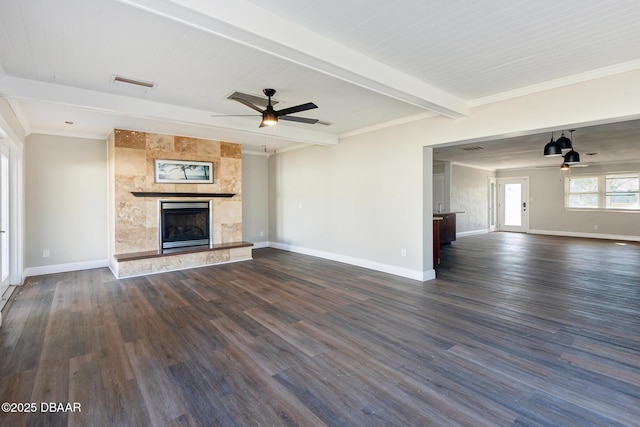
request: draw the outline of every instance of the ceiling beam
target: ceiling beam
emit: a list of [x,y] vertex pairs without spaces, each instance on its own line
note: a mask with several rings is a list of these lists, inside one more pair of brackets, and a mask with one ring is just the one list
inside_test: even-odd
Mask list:
[[[121,116],[140,118],[159,122],[172,123],[215,129],[222,129],[245,134],[264,136],[270,136],[274,133],[272,127],[259,128],[259,116],[254,120],[236,117],[226,117],[212,118],[212,112],[115,94],[8,76],[0,77],[0,97],[18,100],[52,104],[78,108]],[[280,139],[319,145],[336,145],[339,137],[329,133],[286,126],[277,126],[277,137]]]
[[467,116],[469,111],[468,102],[429,84],[322,36],[246,0],[180,0],[179,4],[174,0],[117,0],[123,3],[265,52],[325,74],[410,104],[453,118]]

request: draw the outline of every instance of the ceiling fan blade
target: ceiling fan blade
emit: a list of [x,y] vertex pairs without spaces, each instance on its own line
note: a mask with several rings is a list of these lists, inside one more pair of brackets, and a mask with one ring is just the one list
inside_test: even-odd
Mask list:
[[234,100],[255,110],[261,113],[263,113],[263,110],[258,107],[254,105],[250,102],[244,99],[240,98],[233,98]]
[[209,117],[260,117],[260,115],[258,114],[248,114],[244,115],[228,114],[220,114],[218,115],[212,115]]
[[282,120],[291,121],[310,124],[314,124],[318,122],[320,120],[316,119],[312,119],[299,117],[291,116],[281,116],[277,119]]
[[[264,109],[268,105],[269,101],[268,99],[260,96],[257,96],[236,91],[229,96],[228,95],[228,99],[234,100],[238,99],[242,99],[248,101],[254,105]],[[271,105],[274,106],[279,103],[277,100],[271,99]]]
[[314,103],[310,102],[308,103],[295,106],[276,111],[277,116],[280,117],[286,115],[304,111],[313,109],[318,108]]

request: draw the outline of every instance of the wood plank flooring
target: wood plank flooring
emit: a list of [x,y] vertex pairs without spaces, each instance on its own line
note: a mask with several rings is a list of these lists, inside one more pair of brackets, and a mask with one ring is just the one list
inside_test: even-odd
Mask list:
[[[36,413],[0,413],[1,426],[258,426],[640,426],[640,244],[507,233],[463,237],[443,250],[437,279],[423,283],[334,262],[273,249],[255,249],[253,261],[119,280],[104,269],[32,277],[16,291],[0,331],[0,402],[37,403]],[[82,412],[41,412],[41,402],[80,403]]]

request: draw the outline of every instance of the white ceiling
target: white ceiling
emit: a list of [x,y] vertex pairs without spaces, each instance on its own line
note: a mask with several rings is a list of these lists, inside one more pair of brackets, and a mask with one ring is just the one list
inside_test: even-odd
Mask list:
[[[114,127],[242,142],[244,150],[282,149],[302,143],[335,145],[341,137],[381,126],[438,114],[454,118],[468,115],[472,106],[521,94],[640,67],[640,3],[636,0],[493,0],[489,1],[329,0],[318,2],[279,0],[1,0],[0,5],[0,96],[8,98],[28,132],[105,138]],[[266,87],[276,88],[277,109],[312,101],[320,108],[298,114],[328,123],[312,125],[288,122],[259,130],[259,117],[215,117],[211,115],[247,115],[254,111],[227,98],[234,90],[259,96]],[[155,83],[153,90],[112,82],[116,75]],[[535,141],[535,162],[549,138]],[[485,167],[500,167],[494,156],[486,156]],[[575,138],[586,142],[588,136],[576,132]]]

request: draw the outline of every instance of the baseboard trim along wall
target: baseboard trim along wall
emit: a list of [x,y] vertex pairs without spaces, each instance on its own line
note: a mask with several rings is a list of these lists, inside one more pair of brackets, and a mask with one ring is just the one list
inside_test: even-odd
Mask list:
[[557,236],[589,238],[610,240],[633,241],[640,241],[640,236],[620,235],[593,233],[572,232],[564,231],[542,230],[529,230],[529,234],[536,234]]
[[484,234],[488,234],[490,230],[486,229],[481,229],[479,230],[475,230],[463,232],[458,232],[456,233],[456,237],[462,237],[466,236]]
[[86,261],[82,262],[34,267],[29,267],[25,269],[25,274],[27,277],[58,273],[75,271],[99,268],[108,267],[108,262],[107,258],[102,260]]
[[[408,269],[354,257],[347,256],[290,245],[273,242],[259,242],[254,244],[253,248],[256,249],[269,247],[331,260],[386,273],[420,281],[426,281],[436,279],[436,273],[434,269],[422,271]],[[37,276],[41,275],[75,271],[109,267],[108,259],[100,260],[44,266],[34,267],[29,267],[25,269],[25,277]]]
[[274,242],[269,242],[269,247],[321,258],[339,262],[369,269],[420,281],[425,281],[435,279],[435,270],[418,271],[376,262],[359,258],[352,257],[321,251],[285,244]]

